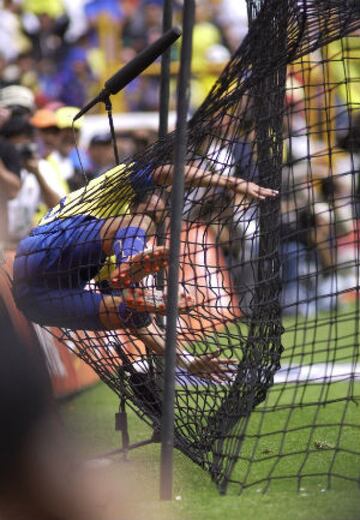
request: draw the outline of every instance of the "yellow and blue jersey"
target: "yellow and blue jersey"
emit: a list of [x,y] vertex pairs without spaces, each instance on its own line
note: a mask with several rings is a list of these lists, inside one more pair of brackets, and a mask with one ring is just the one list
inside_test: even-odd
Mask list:
[[[69,194],[41,220],[40,224],[19,244],[14,265],[14,290],[19,302],[32,308],[32,304],[36,300],[39,309],[45,309],[49,291],[53,291],[54,299],[57,291],[79,291],[90,280],[95,278],[99,281],[109,278],[116,265],[116,259],[105,255],[102,248],[101,229],[106,219],[126,215],[135,197],[152,188],[152,166],[141,168],[133,164],[117,166],[90,182],[84,187]],[[60,309],[56,308],[54,317],[50,319],[55,322]]]
[[134,164],[117,166],[109,170],[100,176],[92,180],[85,186],[71,193],[62,199],[58,205],[51,209],[41,221],[40,226],[52,222],[57,219],[64,219],[81,215],[101,219],[105,219],[124,215],[128,213],[130,205],[138,194],[145,191],[153,186],[151,178],[151,174],[152,170],[151,166],[137,170]]

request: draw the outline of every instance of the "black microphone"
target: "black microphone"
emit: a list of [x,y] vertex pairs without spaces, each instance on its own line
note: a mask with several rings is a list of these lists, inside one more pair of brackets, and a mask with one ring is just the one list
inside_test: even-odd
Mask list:
[[167,50],[169,46],[179,38],[182,32],[177,26],[169,30],[153,43],[146,48],[105,82],[104,87],[101,92],[79,111],[72,121],[75,121],[83,115],[95,105],[99,102],[104,101],[112,94],[113,95],[117,93],[122,89],[142,72],[162,54]]

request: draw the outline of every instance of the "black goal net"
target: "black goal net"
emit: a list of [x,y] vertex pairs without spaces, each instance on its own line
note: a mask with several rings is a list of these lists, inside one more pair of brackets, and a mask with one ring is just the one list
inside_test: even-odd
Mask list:
[[[356,0],[249,0],[249,32],[207,97],[188,123],[185,177],[186,184],[181,239],[175,413],[175,446],[210,473],[222,493],[255,485],[264,490],[280,479],[292,478],[300,488],[306,478],[312,477],[325,490],[336,477],[360,483],[360,423],[355,401],[359,398],[359,362],[358,183],[360,144],[360,3]],[[161,420],[165,315],[171,186],[176,135],[170,134],[140,155],[131,158],[65,198],[19,246],[15,267],[14,290],[17,304],[30,319],[45,326],[94,369],[105,383],[129,404],[141,418],[159,432]]]

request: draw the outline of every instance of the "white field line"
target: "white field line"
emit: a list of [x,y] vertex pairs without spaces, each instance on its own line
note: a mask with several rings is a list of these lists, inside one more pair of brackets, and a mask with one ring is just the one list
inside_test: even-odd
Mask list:
[[321,383],[328,382],[333,382],[352,379],[360,379],[360,363],[355,364],[345,363],[319,363],[311,365],[306,365],[284,366],[274,375],[274,384],[301,382]]
[[[320,363],[316,364],[299,366],[301,365],[284,365],[274,374],[274,384],[295,383],[304,383],[319,384],[350,380],[360,380],[360,363],[355,364],[345,363]],[[197,376],[189,374],[186,370],[177,368],[176,373],[177,382],[183,384],[196,384],[200,385],[204,384],[204,380]],[[220,384],[228,385],[236,376],[236,367],[234,366],[232,372],[228,374],[228,380]],[[144,372],[144,369],[141,370],[139,366],[136,366],[136,370]]]

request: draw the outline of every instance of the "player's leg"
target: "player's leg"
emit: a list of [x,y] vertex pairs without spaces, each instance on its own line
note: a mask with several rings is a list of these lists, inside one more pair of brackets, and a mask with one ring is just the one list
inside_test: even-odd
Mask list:
[[155,228],[154,223],[150,217],[146,215],[127,215],[110,219],[105,221],[100,233],[104,253],[108,256],[115,255],[118,268],[111,274],[112,286],[117,288],[128,287],[132,284],[137,282],[143,278],[148,274],[158,272],[167,265],[168,257],[168,249],[163,246],[156,246],[149,248],[145,248],[149,237],[155,233]]
[[[104,329],[117,329],[125,327],[130,329],[131,333],[142,341],[150,351],[160,356],[165,355],[165,340],[163,330],[158,328],[155,322],[151,320],[148,313],[143,313],[130,309],[126,304],[128,296],[124,290],[122,298],[117,297],[105,296],[100,306],[100,311],[99,315]],[[179,343],[177,351],[177,366],[186,370],[196,376],[211,380],[215,382],[222,382],[227,380],[231,375],[233,368],[234,362],[210,354],[194,356],[187,352],[186,346]],[[186,303],[179,301],[179,312],[186,310]]]
[[[180,369],[184,369],[195,376],[215,382],[222,383],[232,377],[234,372],[234,362],[211,354],[201,354],[194,356],[187,351],[187,345],[185,341],[183,345],[179,340],[177,346],[176,364]],[[148,325],[134,329],[131,333],[143,341],[147,348],[159,356],[165,355],[165,339],[163,330],[158,327],[153,320]]]
[[146,312],[142,312],[128,308],[125,300],[120,296],[106,296],[94,291],[78,289],[52,289],[37,287],[26,287],[26,292],[20,300],[18,306],[30,320],[44,326],[51,326],[76,330],[110,330],[124,328],[136,329],[148,325],[151,321],[150,315]]
[[[165,313],[166,303],[161,292],[156,298],[152,298],[153,292],[141,288],[143,294],[139,304],[138,299],[133,296],[133,289],[124,290],[117,295],[104,295],[96,291],[79,289],[55,289],[26,286],[18,299],[18,306],[31,321],[46,326],[53,326],[75,330],[100,330],[129,329],[133,331],[151,325],[150,313]],[[187,301],[184,297],[179,304],[179,313],[188,311]]]

